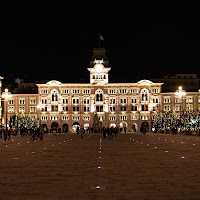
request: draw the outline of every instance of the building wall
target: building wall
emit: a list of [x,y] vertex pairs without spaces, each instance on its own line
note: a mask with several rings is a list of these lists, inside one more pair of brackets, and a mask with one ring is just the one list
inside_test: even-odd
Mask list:
[[[127,126],[128,131],[132,131],[133,127],[139,128],[143,122],[147,122],[150,126],[152,115],[160,111],[161,106],[160,102],[161,96],[161,83],[154,83],[144,80],[137,83],[109,84],[104,85],[82,84],[63,84],[57,81],[51,81],[45,84],[38,84],[38,94],[13,94],[8,103],[8,117],[16,112],[20,114],[23,113],[26,115],[38,116],[41,120],[41,124],[46,124],[50,130],[53,121],[59,124],[57,126],[63,128],[63,124],[67,124],[70,132],[72,128],[74,122],[78,122],[82,128],[87,123],[91,128],[93,125],[94,114],[97,113],[102,127],[105,126],[105,127],[113,125],[120,126]],[[44,107],[41,111],[36,108],[40,102]],[[143,90],[147,91],[147,99],[144,99]],[[98,100],[97,94],[100,97],[101,92],[103,98]]]
[[[176,110],[177,113],[189,109],[197,113],[200,108],[200,92],[188,92],[181,99],[175,96],[175,92],[167,93],[161,93],[161,83],[153,83],[149,81],[143,80],[137,83],[109,84],[103,85],[81,84],[66,84],[55,81],[51,81],[45,84],[38,84],[38,94],[13,94],[11,99],[8,102],[8,118],[16,112],[19,113],[24,113],[25,115],[38,116],[41,120],[41,124],[46,124],[50,130],[53,121],[54,122],[58,123],[58,127],[63,128],[63,124],[67,124],[69,131],[72,131],[73,124],[77,122],[82,127],[88,123],[91,128],[93,125],[94,114],[97,112],[101,125],[106,127],[113,125],[120,126],[127,125],[129,131],[133,131],[133,128],[137,128],[138,131],[143,122],[147,122],[151,128],[151,122],[152,116],[158,113],[163,112]],[[103,95],[103,99],[101,101],[97,101],[97,93]],[[38,110],[37,106],[40,102],[43,106],[42,110]],[[144,95],[142,93],[145,89],[147,92],[147,99],[144,99]],[[52,96],[54,91],[54,99]]]
[[[1,95],[0,96],[0,119],[1,119],[0,124],[1,126],[2,118],[2,102]],[[2,93],[2,81],[3,77],[0,76],[0,94],[3,94]]]

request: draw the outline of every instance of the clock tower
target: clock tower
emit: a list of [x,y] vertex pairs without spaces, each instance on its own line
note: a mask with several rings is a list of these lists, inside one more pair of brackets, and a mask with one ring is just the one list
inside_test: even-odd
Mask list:
[[90,83],[92,84],[103,85],[108,83],[108,72],[112,69],[108,67],[107,67],[109,63],[105,54],[105,49],[101,48],[97,49],[94,49],[93,52],[94,53],[92,58],[90,62],[90,64],[91,68],[87,68],[90,73]]

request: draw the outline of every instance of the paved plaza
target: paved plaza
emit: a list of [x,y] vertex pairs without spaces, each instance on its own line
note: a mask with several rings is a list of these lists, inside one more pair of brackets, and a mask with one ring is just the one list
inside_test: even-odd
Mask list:
[[83,139],[77,134],[45,135],[44,141],[30,141],[30,137],[12,136],[10,140],[5,143],[1,139],[0,148],[1,167],[0,172],[0,199],[5,200],[83,200],[89,199],[94,200],[109,200],[150,199],[154,200],[185,199],[200,199],[200,137],[196,136],[156,134],[152,133],[143,136],[138,133],[133,133],[121,134],[111,140],[106,139],[100,134],[85,134]]

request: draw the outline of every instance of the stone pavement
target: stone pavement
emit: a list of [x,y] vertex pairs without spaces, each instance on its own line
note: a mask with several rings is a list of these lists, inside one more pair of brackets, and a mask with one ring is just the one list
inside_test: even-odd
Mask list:
[[0,156],[1,160],[0,171],[0,199],[5,200],[108,200],[151,199],[153,200],[178,199],[182,200],[187,199],[200,199],[200,137],[196,136],[170,135],[149,133],[145,136],[142,136],[138,133],[129,133],[125,134],[121,134],[109,141],[108,138],[104,139],[101,134],[85,134],[82,141],[79,135],[74,134],[50,135],[45,135],[44,141],[30,141],[30,137],[26,138],[16,137],[12,136],[11,140],[5,143],[0,140]]

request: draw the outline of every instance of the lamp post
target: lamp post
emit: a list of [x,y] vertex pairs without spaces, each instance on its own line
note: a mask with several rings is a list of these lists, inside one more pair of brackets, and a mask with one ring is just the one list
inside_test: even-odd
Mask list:
[[8,89],[4,89],[6,90],[2,93],[2,98],[4,98],[4,100],[6,103],[6,134],[7,132],[7,111],[8,99],[12,97],[11,93],[7,91],[9,90]]
[[[40,101],[38,105],[37,106],[37,107],[39,110],[39,111],[43,110],[41,109],[45,107],[44,106]],[[41,111],[40,113],[39,126],[41,126]]]
[[[185,89],[184,91],[182,88],[182,86],[179,86],[177,91],[176,89],[175,95],[179,97],[180,100],[181,98],[181,104],[184,103],[182,101],[182,97],[186,95]],[[182,106],[181,105],[181,110],[182,110]]]

